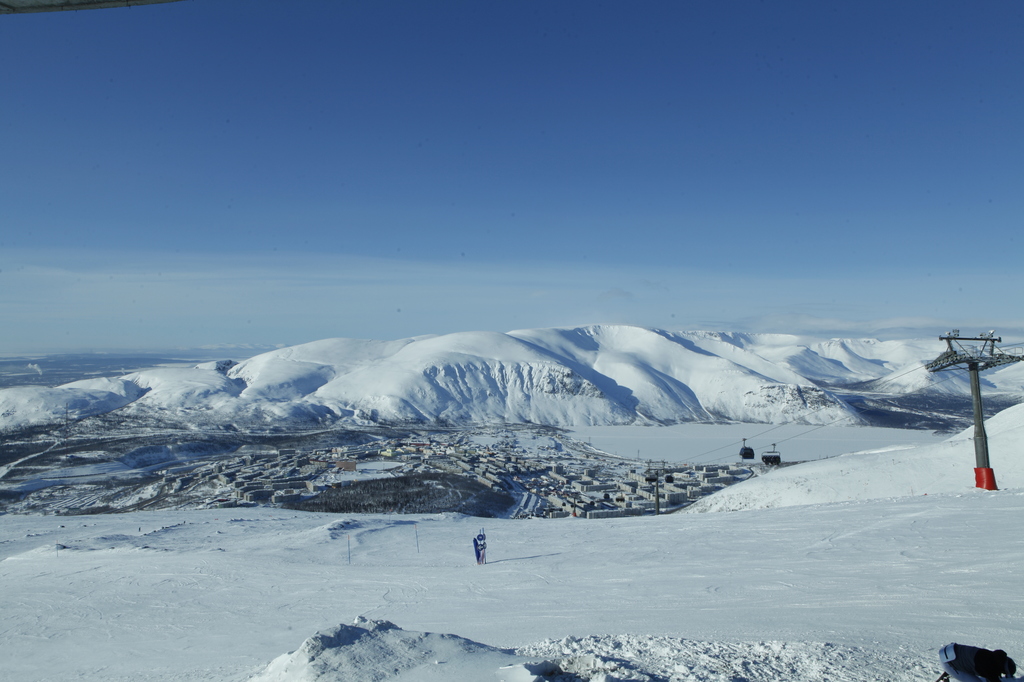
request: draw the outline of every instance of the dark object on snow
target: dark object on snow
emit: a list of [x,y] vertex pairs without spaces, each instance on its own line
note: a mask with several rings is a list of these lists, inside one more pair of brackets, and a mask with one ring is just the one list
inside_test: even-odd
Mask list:
[[940,649],[939,656],[944,669],[951,677],[962,682],[999,682],[1000,676],[1013,677],[1016,671],[1016,663],[1001,649],[993,651],[982,648],[952,643]]
[[476,559],[478,565],[486,564],[486,536],[483,528],[481,528],[480,533],[474,538],[473,542]]

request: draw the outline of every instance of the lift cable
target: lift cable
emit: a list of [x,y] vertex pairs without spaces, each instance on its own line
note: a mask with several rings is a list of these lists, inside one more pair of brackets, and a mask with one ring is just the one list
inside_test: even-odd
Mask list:
[[[798,434],[776,441],[775,445],[802,437],[814,431],[845,421],[847,417],[842,417],[829,423],[818,425]],[[727,448],[735,448],[738,443],[732,442],[694,456],[694,461]],[[922,365],[914,367],[894,376],[881,377],[888,380],[893,380],[901,378],[919,370],[926,369],[926,365]],[[945,378],[909,392],[903,395],[908,396],[919,391],[945,382],[956,377],[958,375],[950,375]],[[751,441],[775,430],[793,424],[778,424],[744,440]],[[811,412],[812,415],[823,410],[833,407],[833,405],[827,405]],[[861,411],[857,406],[847,404],[851,409]]]

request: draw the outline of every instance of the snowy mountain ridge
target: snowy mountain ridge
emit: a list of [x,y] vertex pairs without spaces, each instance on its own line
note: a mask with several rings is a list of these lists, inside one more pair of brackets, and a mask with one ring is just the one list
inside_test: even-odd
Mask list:
[[[250,426],[274,423],[433,424],[534,423],[561,426],[617,424],[665,424],[685,422],[861,423],[862,417],[841,394],[854,385],[897,394],[917,391],[963,395],[969,392],[965,378],[949,374],[936,378],[921,367],[943,349],[938,340],[818,339],[794,335],[662,330],[618,325],[520,330],[507,333],[467,332],[384,341],[335,338],[278,349],[239,362],[207,362],[188,368],[164,367],[135,372],[116,378],[90,379],[50,388],[26,386],[0,390],[0,429],[58,422],[68,414],[73,420],[117,410],[127,418],[156,418],[202,425],[243,422]],[[1012,367],[987,375],[989,388],[1019,392],[1024,383],[1024,372]]]

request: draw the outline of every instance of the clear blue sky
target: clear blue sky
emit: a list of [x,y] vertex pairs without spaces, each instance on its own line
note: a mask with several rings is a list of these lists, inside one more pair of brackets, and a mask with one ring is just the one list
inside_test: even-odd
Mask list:
[[454,331],[621,322],[670,328],[870,334],[893,327],[1024,330],[1019,292],[1024,291],[1024,6],[1018,2],[457,2],[306,0],[188,0],[164,5],[0,17],[0,315],[5,320],[0,353],[232,344],[291,344],[334,336],[389,338]]

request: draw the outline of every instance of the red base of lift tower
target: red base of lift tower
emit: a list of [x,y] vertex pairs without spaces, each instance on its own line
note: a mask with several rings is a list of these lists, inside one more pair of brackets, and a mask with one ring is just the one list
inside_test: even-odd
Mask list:
[[993,468],[985,468],[975,468],[976,486],[975,487],[993,491],[998,490],[996,483]]

